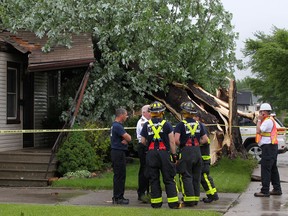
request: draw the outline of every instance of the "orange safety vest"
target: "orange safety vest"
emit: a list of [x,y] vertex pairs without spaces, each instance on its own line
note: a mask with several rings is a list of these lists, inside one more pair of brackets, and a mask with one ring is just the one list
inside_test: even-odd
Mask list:
[[276,124],[274,119],[269,117],[267,117],[263,120],[262,121],[260,127],[264,121],[270,119],[271,119],[273,123],[273,127],[271,132],[261,132],[259,135],[257,132],[256,137],[255,139],[256,143],[259,143],[262,137],[270,137],[271,139],[271,143],[274,144],[278,144],[277,135],[277,131]]

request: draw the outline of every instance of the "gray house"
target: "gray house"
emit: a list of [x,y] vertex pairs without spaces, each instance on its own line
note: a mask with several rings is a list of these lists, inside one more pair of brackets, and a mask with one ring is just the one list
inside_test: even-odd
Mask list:
[[[41,48],[46,43],[46,38],[39,39],[34,33],[23,31],[19,31],[16,35],[0,29],[0,130],[41,129],[43,120],[47,115],[47,112],[51,98],[56,97],[59,89],[59,80],[61,80],[61,75],[63,71],[68,72],[76,68],[87,68],[90,63],[95,61],[94,56],[91,35],[87,34],[73,35],[72,40],[72,48],[69,49],[63,46],[54,46],[49,53],[42,52]],[[40,133],[28,133],[20,134],[0,134],[0,152],[10,150],[15,150],[30,147],[40,147],[45,144],[45,136]]]
[[238,110],[240,110],[246,112],[252,112],[256,111],[258,100],[258,98],[253,95],[251,91],[238,91],[237,94],[237,104]]

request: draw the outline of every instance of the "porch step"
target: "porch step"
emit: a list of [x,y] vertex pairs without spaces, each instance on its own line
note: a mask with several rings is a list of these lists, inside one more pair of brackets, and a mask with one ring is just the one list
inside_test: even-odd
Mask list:
[[[0,169],[0,178],[7,178],[24,179],[45,179],[46,171],[47,170],[34,170],[16,169]],[[47,178],[55,177],[54,176],[54,171],[48,171],[47,174]]]
[[49,161],[51,154],[47,152],[48,153],[40,153],[22,152],[0,152],[1,160],[2,161],[21,161],[38,162],[49,162]]
[[[0,170],[4,169],[8,169],[25,170],[35,170],[39,171],[43,170],[47,170],[48,166],[48,162],[36,162],[18,161],[6,161],[0,160]],[[54,171],[56,168],[56,162],[54,159],[51,164],[49,168],[49,171]]]
[[46,179],[20,179],[10,178],[12,179],[6,178],[0,178],[0,184],[3,188],[4,186],[7,187],[46,187],[48,184],[48,180]]
[[21,150],[4,152],[0,152],[0,186],[23,186],[27,187],[31,186],[35,187],[48,186],[48,179],[55,176],[56,172],[56,166],[57,162],[56,159],[53,160],[50,166],[46,177],[46,173],[48,166],[51,154],[49,150],[45,149],[25,149]]

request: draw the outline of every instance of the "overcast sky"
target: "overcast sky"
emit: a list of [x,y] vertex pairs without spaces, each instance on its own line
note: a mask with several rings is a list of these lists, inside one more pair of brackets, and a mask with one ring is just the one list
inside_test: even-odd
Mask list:
[[[284,28],[288,30],[288,0],[229,0],[221,0],[225,9],[233,14],[232,24],[235,26],[234,32],[239,32],[239,40],[235,43],[237,43],[237,58],[243,59],[243,55],[240,50],[244,48],[244,41],[248,38],[254,38],[254,33],[258,31],[262,31],[267,34],[271,34],[272,27],[275,26],[278,28]],[[236,71],[235,74],[236,79],[242,79],[247,76],[251,76],[251,73],[248,71]]]

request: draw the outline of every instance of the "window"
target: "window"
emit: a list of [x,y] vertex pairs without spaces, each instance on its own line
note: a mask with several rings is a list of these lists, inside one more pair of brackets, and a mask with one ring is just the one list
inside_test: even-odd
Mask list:
[[19,81],[20,69],[20,65],[16,63],[7,62],[7,67],[7,123],[10,124],[15,124],[20,123],[19,113]]
[[51,108],[55,108],[56,103],[57,105],[59,94],[59,89],[60,83],[59,85],[60,77],[60,72],[50,72],[48,75],[48,107]]
[[247,118],[241,117],[239,119],[239,126],[256,126],[256,125],[253,121],[253,120]]

